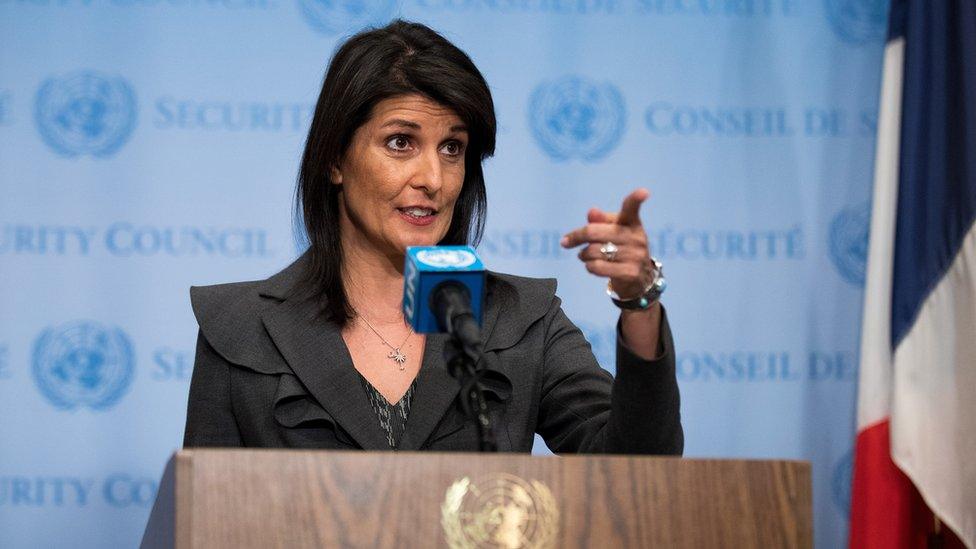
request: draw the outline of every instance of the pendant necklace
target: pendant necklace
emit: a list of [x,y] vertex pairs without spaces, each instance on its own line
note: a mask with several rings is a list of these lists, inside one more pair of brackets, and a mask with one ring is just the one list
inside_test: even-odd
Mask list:
[[384,344],[391,348],[391,350],[386,357],[392,360],[399,366],[399,370],[401,371],[405,370],[405,363],[407,359],[406,355],[401,350],[401,349],[413,332],[411,328],[406,337],[403,341],[400,346],[396,347],[392,345],[361,315],[357,313],[357,317],[361,319],[370,329],[375,334],[379,337]]

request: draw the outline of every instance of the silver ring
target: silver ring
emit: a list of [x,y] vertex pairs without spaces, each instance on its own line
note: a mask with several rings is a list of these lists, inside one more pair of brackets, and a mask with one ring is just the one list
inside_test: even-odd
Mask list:
[[611,242],[608,242],[601,246],[600,251],[604,256],[605,260],[609,262],[613,262],[619,249],[616,245]]

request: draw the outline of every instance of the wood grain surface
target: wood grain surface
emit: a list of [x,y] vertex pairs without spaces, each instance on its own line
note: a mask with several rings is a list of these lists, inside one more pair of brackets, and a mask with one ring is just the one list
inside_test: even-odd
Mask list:
[[447,489],[461,477],[477,478],[496,473],[510,473],[528,481],[540,480],[553,492],[559,512],[559,529],[554,547],[812,547],[810,464],[786,461],[717,460],[612,456],[535,457],[507,454],[370,453],[275,450],[188,450],[175,454],[175,473],[162,483],[175,482],[175,538],[177,548],[448,547],[441,523],[441,508]]

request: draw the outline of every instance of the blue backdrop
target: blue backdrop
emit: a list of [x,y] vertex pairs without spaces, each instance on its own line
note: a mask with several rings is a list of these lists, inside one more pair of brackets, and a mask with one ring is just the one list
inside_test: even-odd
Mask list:
[[614,309],[603,292],[603,284],[557,244],[562,233],[583,223],[588,206],[616,209],[626,192],[643,185],[653,192],[642,212],[654,254],[663,261],[671,284],[665,298],[675,333],[687,456],[793,458],[813,461],[816,545],[835,548],[846,540],[858,339],[882,45],[887,5],[883,0],[409,0],[368,3],[319,0],[0,0],[0,483],[0,547],[126,547],[139,541],[165,460],[180,445],[197,327],[189,307],[188,286],[267,277],[302,251],[291,218],[293,187],[309,117],[330,55],[344,35],[398,15],[430,24],[469,53],[492,86],[499,118],[498,155],[486,164],[490,213],[481,252],[490,269],[557,279],[567,313],[583,328],[602,363],[612,371]]

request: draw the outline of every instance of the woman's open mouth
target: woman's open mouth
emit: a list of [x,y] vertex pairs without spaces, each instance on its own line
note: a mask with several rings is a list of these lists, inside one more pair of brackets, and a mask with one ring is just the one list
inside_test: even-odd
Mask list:
[[403,219],[412,224],[421,226],[428,225],[433,222],[437,214],[436,210],[428,208],[412,207],[406,208],[397,208],[398,212]]

